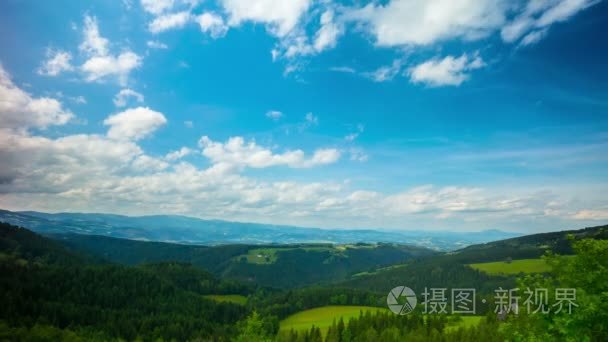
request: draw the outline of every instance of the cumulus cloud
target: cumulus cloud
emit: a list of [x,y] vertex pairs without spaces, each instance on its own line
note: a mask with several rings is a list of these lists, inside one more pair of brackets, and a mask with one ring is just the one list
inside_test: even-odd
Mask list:
[[85,74],[85,80],[89,82],[98,81],[110,76],[116,77],[121,85],[126,84],[129,75],[131,71],[141,66],[142,62],[142,57],[128,50],[116,55],[109,54],[109,41],[100,35],[97,18],[86,15],[84,21],[84,31],[83,33],[84,39],[80,46],[81,50],[86,53],[89,57],[80,68]]
[[80,50],[91,56],[103,56],[108,54],[108,47],[109,43],[108,39],[102,37],[99,31],[98,25],[97,18],[92,16],[86,15],[84,18],[83,41],[80,46]]
[[193,150],[187,147],[183,147],[178,150],[168,153],[165,157],[165,159],[171,161],[175,161],[183,158],[184,157],[189,155],[194,152]]
[[233,26],[239,26],[241,23],[249,21],[257,23],[265,24],[270,32],[279,37],[283,37],[290,33],[296,26],[302,16],[308,9],[311,4],[311,0],[273,1],[275,0],[219,0],[224,9],[229,15],[228,25]]
[[270,149],[262,147],[254,141],[247,142],[241,137],[233,137],[224,143],[212,141],[209,137],[203,136],[199,141],[199,145],[202,150],[202,154],[214,163],[223,167],[252,168],[264,168],[282,165],[294,168],[307,168],[334,163],[340,158],[340,152],[335,149],[319,149],[314,152],[312,157],[306,158],[305,153],[301,150],[292,150],[281,153],[274,153]]
[[479,56],[469,57],[466,53],[459,57],[448,56],[442,59],[435,58],[412,67],[408,71],[412,83],[423,83],[429,86],[435,87],[440,86],[458,86],[470,77],[466,72],[480,68],[485,65],[482,59]]
[[196,21],[199,25],[202,32],[207,34],[211,37],[215,39],[223,37],[228,31],[228,27],[225,23],[222,17],[212,12],[206,12],[196,17]]
[[164,14],[155,18],[148,26],[149,31],[153,33],[158,33],[173,29],[180,28],[184,27],[191,19],[190,11],[183,11],[175,13]]
[[478,39],[486,36],[503,24],[505,20],[506,2],[499,0],[392,0],[384,4],[371,3],[362,8],[350,9],[345,15],[345,19],[360,22],[375,39],[377,45],[384,46],[415,45],[428,45],[438,41],[456,38],[471,40]]
[[113,139],[120,140],[139,140],[148,136],[166,123],[167,121],[165,117],[162,113],[152,110],[146,107],[139,107],[132,109],[128,109],[122,112],[110,116],[104,120],[104,125],[109,126],[107,136]]
[[73,70],[73,66],[71,64],[72,55],[68,52],[60,50],[56,50],[48,48],[46,54],[47,60],[44,61],[37,71],[39,75],[52,76],[56,76],[65,71]]
[[125,52],[115,56],[108,55],[104,56],[94,56],[87,60],[81,67],[81,68],[86,74],[85,80],[90,82],[99,80],[112,75],[116,76],[121,85],[125,85],[127,82],[128,76],[132,70],[142,66],[142,58],[133,52]]
[[141,4],[145,11],[155,15],[159,15],[173,7],[175,3],[175,0],[141,0]]
[[135,100],[140,103],[144,102],[144,97],[142,94],[135,91],[129,88],[124,88],[126,89],[121,89],[114,97],[113,101],[116,107],[122,107],[126,106],[129,98],[133,98]]
[[52,125],[61,125],[65,124],[74,117],[71,111],[64,108],[61,102],[53,98],[47,97],[34,97],[14,84],[8,72],[7,72],[0,63],[0,127],[17,129],[24,128],[46,128]]

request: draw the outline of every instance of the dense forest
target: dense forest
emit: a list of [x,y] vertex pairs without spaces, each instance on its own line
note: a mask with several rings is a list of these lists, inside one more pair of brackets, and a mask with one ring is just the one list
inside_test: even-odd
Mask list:
[[[93,248],[87,252],[86,244],[62,239],[53,240],[15,226],[0,223],[0,341],[264,341],[480,341],[608,340],[608,243],[605,226],[576,232],[520,238],[466,248],[456,253],[437,255],[433,253],[404,257],[404,251],[412,252],[411,247],[361,245],[352,247],[346,255],[337,256],[333,250],[307,245],[281,250],[270,264],[249,264],[243,255],[255,247],[235,245],[218,249],[205,247],[150,243],[83,237]],[[578,307],[573,314],[509,315],[501,319],[491,310],[481,309],[478,313],[486,316],[479,323],[471,326],[453,326],[462,317],[450,315],[423,315],[418,307],[412,314],[401,316],[387,311],[367,312],[349,320],[336,319],[325,331],[313,326],[303,330],[280,330],[280,321],[297,312],[329,305],[359,305],[386,309],[386,292],[396,284],[409,284],[416,292],[427,286],[478,287],[478,301],[492,298],[492,291],[499,287],[541,287],[550,288],[569,287],[578,289]],[[232,265],[253,266],[287,267],[294,262],[332,262],[349,272],[313,286],[295,286],[299,280],[309,281],[310,275],[293,276],[284,287],[268,287],[253,281],[245,281],[217,271],[208,260],[209,267],[202,267],[206,256],[218,266],[222,257],[227,257]],[[543,246],[551,272],[545,274],[491,275],[468,267],[465,262],[499,260],[506,257],[519,258]],[[242,303],[213,300],[209,295],[240,295],[247,299]],[[110,258],[98,251],[107,249],[100,241],[111,242],[110,246],[122,245]],[[291,272],[275,272],[276,277],[291,277]],[[346,265],[357,265],[358,274]],[[115,263],[119,255],[124,263]],[[574,254],[565,258],[559,254]]]
[[[99,236],[68,234],[51,236],[74,252],[88,253],[119,264],[132,265],[170,260],[190,263],[209,271],[219,277],[233,279],[258,285],[279,288],[293,288],[317,284],[325,284],[346,279],[351,275],[356,273],[437,254],[431,250],[415,246],[380,243],[376,244],[355,244],[339,249],[329,244],[250,245],[222,245],[210,247],[153,242],[136,241]],[[276,256],[272,262],[262,263],[252,263],[247,261],[246,254],[265,249],[272,251]]]

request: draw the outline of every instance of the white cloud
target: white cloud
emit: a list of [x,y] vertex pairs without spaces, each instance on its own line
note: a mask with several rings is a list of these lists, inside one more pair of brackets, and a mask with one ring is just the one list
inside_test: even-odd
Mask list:
[[156,49],[167,49],[168,47],[167,45],[159,41],[147,41],[147,43],[146,43],[149,48]]
[[85,80],[89,82],[98,81],[110,76],[115,76],[120,84],[123,85],[127,84],[128,77],[131,71],[141,66],[142,62],[142,57],[128,50],[123,52],[116,56],[109,54],[108,45],[108,40],[100,35],[96,18],[87,15],[84,19],[84,40],[79,48],[86,53],[90,57],[80,66],[81,71],[85,73]]
[[73,56],[68,52],[60,50],[54,50],[49,48],[46,53],[47,59],[40,67],[37,71],[39,75],[52,76],[56,76],[65,71],[73,70],[73,67],[70,62]]
[[276,121],[282,118],[283,117],[283,113],[279,111],[273,110],[271,110],[265,113],[266,117]]
[[501,36],[504,42],[514,42],[522,37],[521,46],[529,45],[537,42],[544,36],[548,29],[552,24],[565,21],[585,9],[598,3],[598,0],[533,0],[528,2],[521,12],[512,20],[501,29]]
[[312,157],[307,159],[302,150],[293,150],[282,153],[273,153],[271,150],[258,145],[253,141],[246,143],[242,137],[233,137],[224,143],[212,141],[209,137],[203,136],[199,141],[199,145],[202,150],[202,154],[211,160],[213,164],[227,168],[264,168],[282,165],[294,168],[308,168],[316,166],[334,163],[340,158],[340,152],[335,149],[320,149],[315,151]]
[[18,129],[31,127],[44,129],[52,125],[61,125],[65,124],[74,117],[73,113],[63,107],[62,103],[55,99],[48,97],[34,97],[16,86],[12,81],[8,72],[0,64],[0,127]]
[[311,0],[296,0],[286,1],[264,0],[220,0],[224,9],[229,15],[228,25],[233,26],[238,26],[242,23],[248,21],[265,24],[271,33],[279,37],[283,37],[290,33],[296,26],[302,16],[308,9],[311,3]]
[[133,161],[131,166],[135,171],[144,173],[149,172],[156,172],[164,170],[168,168],[169,164],[162,160],[145,155],[138,155]]
[[196,20],[199,25],[202,32],[209,34],[212,38],[216,39],[225,36],[228,30],[228,26],[224,22],[222,17],[212,12],[206,12],[196,17]]
[[505,20],[506,2],[501,0],[392,0],[383,5],[372,3],[362,8],[348,10],[345,15],[346,20],[352,20],[362,23],[374,37],[377,45],[384,46],[415,45],[427,45],[443,40],[458,38],[469,40],[479,39],[486,36],[503,24]]
[[586,209],[576,212],[573,216],[573,218],[579,220],[596,220],[603,221],[608,220],[608,209]]
[[178,13],[164,14],[159,16],[154,19],[148,26],[149,31],[153,33],[158,33],[173,29],[180,28],[184,27],[191,19],[191,16],[189,11],[176,12]]
[[329,70],[331,71],[344,73],[348,73],[352,74],[356,73],[356,70],[354,68],[346,66],[339,66],[337,67],[330,67]]
[[193,128],[194,124],[192,121],[184,121],[184,123],[185,127],[189,128]]
[[448,56],[442,59],[432,59],[412,67],[408,71],[412,83],[423,83],[427,85],[435,87],[440,86],[457,86],[468,79],[469,75],[465,72],[483,67],[485,65],[482,59],[478,56],[470,57],[466,53],[457,58],[452,56]]
[[125,85],[131,71],[140,67],[142,63],[142,58],[133,52],[124,52],[117,56],[97,56],[89,58],[81,67],[82,71],[86,73],[85,80],[89,82],[97,81],[109,76],[116,76],[121,85]]
[[80,49],[86,53],[91,56],[103,56],[108,54],[108,49],[109,41],[105,38],[101,36],[99,31],[97,19],[98,18],[86,15],[84,19],[84,28],[83,33],[84,37],[83,41],[80,46]]
[[334,12],[331,10],[327,10],[322,14],[320,19],[321,25],[315,36],[314,47],[317,52],[322,51],[326,49],[335,47],[338,38],[341,33],[342,29],[339,25],[335,23],[334,18]]
[[544,12],[540,17],[537,22],[536,27],[546,27],[554,23],[568,20],[572,16],[585,9],[600,2],[599,0],[561,0]]
[[129,97],[130,97],[134,98],[137,102],[141,103],[144,102],[144,96],[141,94],[129,88],[124,88],[126,89],[121,89],[115,96],[113,100],[114,104],[118,107],[123,107],[127,105],[127,101]]
[[166,160],[171,161],[175,161],[183,158],[184,157],[189,155],[194,152],[193,150],[187,147],[182,147],[181,149],[168,153],[165,157]]
[[520,45],[522,46],[526,46],[535,44],[541,40],[545,35],[547,32],[546,28],[545,30],[541,30],[533,31],[524,36],[521,41]]
[[368,78],[376,82],[383,82],[392,80],[396,76],[398,75],[401,70],[403,62],[401,59],[397,59],[392,62],[392,64],[387,66],[383,66],[372,72],[366,72],[361,75]]
[[174,0],[141,0],[141,4],[145,11],[155,15],[159,15],[166,11],[170,9],[174,6],[175,2]]
[[167,121],[165,117],[162,113],[152,110],[146,107],[139,107],[132,109],[128,109],[122,112],[110,116],[104,120],[104,125],[111,126],[107,134],[110,138],[118,140],[139,140],[148,136],[166,123]]

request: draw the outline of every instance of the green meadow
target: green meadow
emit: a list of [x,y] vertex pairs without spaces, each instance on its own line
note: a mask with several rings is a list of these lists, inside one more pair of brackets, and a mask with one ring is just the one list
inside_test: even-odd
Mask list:
[[468,265],[471,267],[489,274],[495,275],[504,274],[536,273],[544,273],[550,271],[550,267],[544,259],[523,259],[519,260],[514,260],[510,262],[503,261],[499,262],[476,263]]
[[345,323],[353,317],[358,317],[361,312],[372,311],[388,311],[388,309],[375,307],[363,306],[325,306],[299,312],[288,317],[280,322],[280,331],[288,331],[292,329],[297,331],[310,329],[313,325],[320,328],[323,335],[332,324],[334,320],[339,321],[341,317]]

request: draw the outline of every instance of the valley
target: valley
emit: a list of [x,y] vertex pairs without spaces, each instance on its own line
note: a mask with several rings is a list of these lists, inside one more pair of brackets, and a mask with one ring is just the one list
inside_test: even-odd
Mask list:
[[[444,315],[424,314],[422,304],[410,315],[398,316],[386,309],[386,294],[395,286],[406,285],[420,296],[428,287],[476,288],[476,302],[492,301],[497,288],[515,288],[525,275],[552,276],[558,263],[580,262],[571,243],[606,243],[608,226],[528,236],[470,246],[457,251],[441,252],[421,247],[388,243],[320,244],[316,243],[251,245],[243,244],[228,244],[205,246],[139,241],[103,236],[70,233],[39,235],[26,229],[2,223],[0,233],[3,305],[0,311],[0,336],[51,334],[85,340],[146,339],[185,340],[192,336],[236,338],[246,331],[264,340],[289,341],[334,341],[337,335],[379,334],[397,338],[407,331],[410,336],[426,336],[424,340],[433,340],[433,331],[440,332],[445,339],[469,340],[469,336],[487,336],[488,340],[512,333],[509,329],[521,323],[517,320],[504,326],[497,322],[493,307],[480,305],[474,315]],[[601,264],[608,262],[605,250],[599,249],[604,256],[595,261]],[[558,259],[541,257],[547,253],[566,255]],[[27,321],[40,322],[35,326],[22,324]],[[377,324],[387,326],[381,330],[373,330]],[[121,317],[119,322],[110,317]]]

